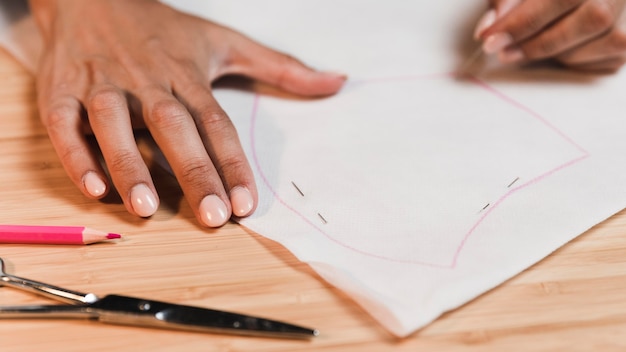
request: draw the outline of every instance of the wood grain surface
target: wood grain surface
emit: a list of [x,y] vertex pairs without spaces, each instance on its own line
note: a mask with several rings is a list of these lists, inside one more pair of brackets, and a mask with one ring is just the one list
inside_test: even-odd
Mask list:
[[[235,311],[289,321],[319,329],[322,335],[310,341],[298,341],[195,333],[110,325],[83,320],[0,320],[0,351],[397,351],[626,351],[626,212],[621,212],[592,229],[528,270],[466,305],[446,314],[425,328],[406,339],[395,339],[343,293],[325,283],[306,265],[299,262],[281,246],[233,223],[215,231],[199,227],[174,179],[155,165],[151,167],[162,201],[159,211],[150,219],[140,219],[128,214],[117,196],[112,195],[101,201],[88,200],[74,186],[67,177],[37,116],[34,79],[4,51],[0,54],[0,223],[13,224],[77,225],[124,234],[124,239],[118,243],[81,246],[0,245],[0,255],[7,262],[8,272],[80,291],[101,294],[116,293]],[[7,305],[54,302],[9,288],[0,288],[0,304]]]

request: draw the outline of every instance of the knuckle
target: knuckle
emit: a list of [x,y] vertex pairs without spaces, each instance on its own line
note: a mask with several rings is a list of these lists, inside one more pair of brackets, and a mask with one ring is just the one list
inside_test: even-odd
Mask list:
[[52,129],[60,127],[64,127],[68,122],[71,117],[72,111],[68,106],[63,105],[59,105],[50,109],[46,114],[43,119],[44,124],[48,129]]
[[225,113],[221,111],[217,111],[212,108],[206,108],[201,114],[202,122],[209,125],[219,125],[230,122],[229,118],[227,117]]
[[45,111],[45,115],[42,115],[42,122],[47,129],[65,128],[69,124],[76,123],[80,116],[81,112],[81,106],[76,100],[69,97],[63,97],[53,102]]
[[108,170],[113,174],[117,173],[122,174],[131,174],[131,171],[135,169],[141,162],[137,156],[132,151],[126,150],[120,150],[113,153],[107,162]]
[[545,39],[534,41],[533,45],[529,45],[525,50],[526,54],[526,57],[532,60],[545,58],[553,55],[558,52],[559,46],[559,39],[549,38],[551,39]]
[[115,87],[109,86],[99,88],[92,93],[87,100],[87,104],[89,111],[97,114],[99,113],[115,111],[121,109],[125,104],[125,98],[121,91]]
[[516,25],[512,29],[510,34],[516,39],[518,40],[527,35],[535,32],[544,26],[544,22],[540,16],[536,14],[528,14],[530,15],[519,17],[517,20]]
[[180,125],[183,121],[187,119],[188,113],[185,107],[175,100],[170,99],[158,100],[153,106],[148,116],[148,122],[160,128],[164,128],[168,129]]
[[87,157],[87,153],[85,149],[80,146],[76,145],[70,145],[68,146],[64,146],[60,148],[59,153],[59,157],[64,165],[71,165],[74,161],[78,160],[83,159]]
[[583,23],[585,26],[586,31],[594,33],[601,32],[610,28],[616,19],[616,15],[612,5],[611,5],[610,1],[595,1],[590,3],[585,14]]
[[244,176],[248,169],[248,163],[245,157],[239,156],[231,156],[229,157],[225,157],[219,160],[219,168],[222,174],[227,175],[229,179],[232,176],[240,178]]
[[208,176],[214,173],[211,166],[207,160],[200,158],[195,158],[185,161],[181,167],[180,174],[180,181],[184,184],[188,185],[193,188],[200,188],[206,185],[208,178]]
[[230,119],[225,113],[221,111],[217,111],[213,108],[207,108],[201,115],[201,120],[204,127],[209,134],[213,134],[217,133],[222,134],[227,133],[235,128]]

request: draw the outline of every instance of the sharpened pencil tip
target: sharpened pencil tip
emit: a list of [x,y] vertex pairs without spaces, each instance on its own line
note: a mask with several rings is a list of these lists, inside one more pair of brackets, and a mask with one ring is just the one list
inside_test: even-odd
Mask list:
[[121,238],[121,235],[119,234],[112,233],[108,233],[106,237],[108,239],[116,239]]

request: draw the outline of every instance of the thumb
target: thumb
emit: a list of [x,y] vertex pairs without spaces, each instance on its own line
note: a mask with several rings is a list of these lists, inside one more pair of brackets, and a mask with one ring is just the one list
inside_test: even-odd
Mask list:
[[231,55],[231,67],[226,69],[228,74],[239,74],[265,82],[288,92],[306,96],[321,96],[334,94],[340,90],[348,76],[339,73],[318,71],[307,66],[298,60],[286,54],[271,49],[242,36],[234,45]]

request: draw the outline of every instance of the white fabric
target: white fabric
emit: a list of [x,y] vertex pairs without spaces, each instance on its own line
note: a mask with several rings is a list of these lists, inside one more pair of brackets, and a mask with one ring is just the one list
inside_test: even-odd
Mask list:
[[[274,0],[189,1],[168,1],[178,7],[223,22],[271,46],[294,55],[318,67],[346,72],[351,79],[337,96],[314,100],[285,98],[226,89],[217,91],[218,99],[234,121],[257,178],[261,201],[256,213],[241,224],[284,245],[301,260],[310,264],[324,279],[348,293],[389,330],[400,337],[411,333],[439,316],[507,280],[599,222],[625,207],[626,183],[621,181],[626,144],[623,110],[624,74],[600,77],[543,68],[520,70],[489,66],[474,80],[457,80],[450,74],[472,50],[468,37],[478,16],[486,9],[483,0],[456,2],[351,0],[286,1]],[[21,43],[4,41],[17,53]]]

